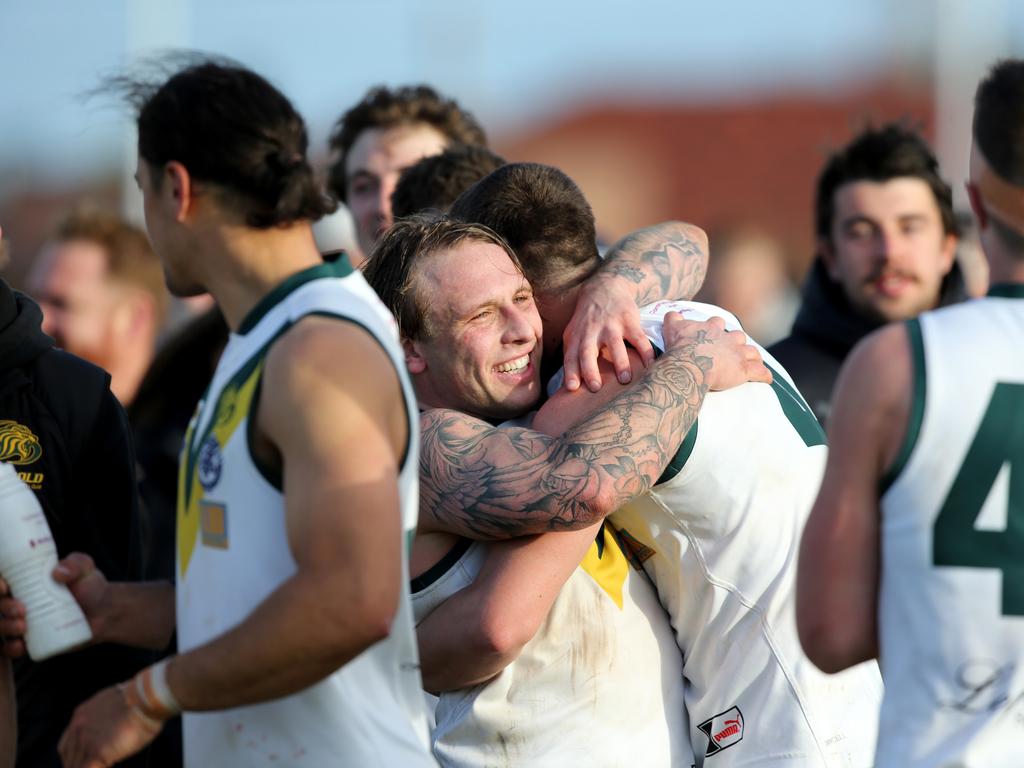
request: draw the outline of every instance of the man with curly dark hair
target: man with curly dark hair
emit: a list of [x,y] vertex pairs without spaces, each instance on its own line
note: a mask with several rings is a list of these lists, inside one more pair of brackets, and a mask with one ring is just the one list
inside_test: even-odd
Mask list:
[[858,341],[887,322],[906,320],[924,311],[959,301],[966,297],[962,276],[954,258],[958,237],[950,185],[942,178],[936,157],[920,134],[895,122],[878,128],[867,128],[829,158],[818,179],[815,198],[816,257],[803,289],[803,302],[789,336],[768,349],[788,369],[823,425],[831,408],[831,395],[841,364]]
[[[424,157],[438,154],[453,143],[486,146],[485,132],[475,118],[454,100],[444,97],[426,84],[391,88],[381,85],[370,89],[361,101],[344,113],[336,123],[329,142],[332,158],[328,173],[328,190],[349,208],[355,221],[358,244],[364,255],[368,255],[382,232],[392,223],[391,196],[401,171]],[[362,259],[356,254],[352,260],[358,265]]]

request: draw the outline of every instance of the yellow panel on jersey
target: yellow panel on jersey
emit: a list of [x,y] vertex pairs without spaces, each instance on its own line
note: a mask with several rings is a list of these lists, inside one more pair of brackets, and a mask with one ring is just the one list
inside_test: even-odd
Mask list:
[[623,588],[628,574],[629,564],[619,545],[612,528],[603,524],[596,541],[591,545],[579,567],[587,573],[609,596],[621,610],[623,606]]
[[260,355],[244,367],[230,384],[223,389],[217,403],[214,417],[205,428],[205,435],[200,439],[193,441],[196,424],[190,425],[185,441],[185,450],[179,476],[177,534],[179,575],[183,577],[186,572],[198,538],[201,520],[200,506],[204,493],[204,482],[209,486],[210,473],[219,475],[220,453],[238,427],[249,414],[254,394],[262,372],[264,357]]

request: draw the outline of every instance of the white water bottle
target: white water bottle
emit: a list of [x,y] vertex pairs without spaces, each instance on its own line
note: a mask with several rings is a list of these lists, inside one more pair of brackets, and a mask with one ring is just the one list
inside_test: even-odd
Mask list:
[[32,491],[20,478],[12,465],[0,462],[0,573],[7,582],[13,596],[25,605],[27,629],[25,639],[30,657],[38,662],[88,642],[92,636],[88,623],[81,609],[66,586],[53,580],[52,572],[57,563],[56,546],[41,506]]

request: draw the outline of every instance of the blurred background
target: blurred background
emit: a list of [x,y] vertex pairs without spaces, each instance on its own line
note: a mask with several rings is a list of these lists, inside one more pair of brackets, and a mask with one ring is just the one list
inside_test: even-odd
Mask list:
[[131,181],[135,160],[131,115],[103,96],[86,98],[103,76],[129,69],[148,54],[181,47],[226,55],[262,73],[289,95],[308,121],[314,157],[326,163],[326,139],[334,121],[372,85],[427,82],[474,112],[487,129],[493,149],[511,160],[534,160],[559,166],[577,181],[593,204],[603,238],[612,241],[634,227],[676,217],[702,225],[712,235],[712,251],[760,280],[798,281],[813,255],[812,201],[815,178],[827,154],[865,125],[899,118],[917,126],[934,145],[962,208],[974,87],[987,66],[999,56],[1022,54],[1024,4],[1003,0],[791,0],[780,4],[743,0],[606,3],[583,0],[220,0],[193,1],[97,0],[88,3],[0,0],[0,65],[3,81],[0,115],[0,221],[10,256],[3,274],[18,286],[54,221],[74,205],[89,200],[139,218],[140,198]]

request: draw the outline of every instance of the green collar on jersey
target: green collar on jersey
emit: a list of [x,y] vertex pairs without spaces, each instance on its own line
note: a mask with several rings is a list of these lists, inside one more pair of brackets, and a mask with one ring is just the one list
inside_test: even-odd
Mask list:
[[245,317],[236,332],[242,336],[252,330],[261,319],[275,306],[291,293],[303,285],[316,279],[332,277],[336,278],[345,277],[353,272],[353,268],[346,254],[341,252],[334,261],[328,262],[311,267],[291,275],[273,289],[261,299]]
[[991,286],[986,295],[990,297],[1013,298],[1024,298],[1024,284],[1018,283],[1004,283]]

